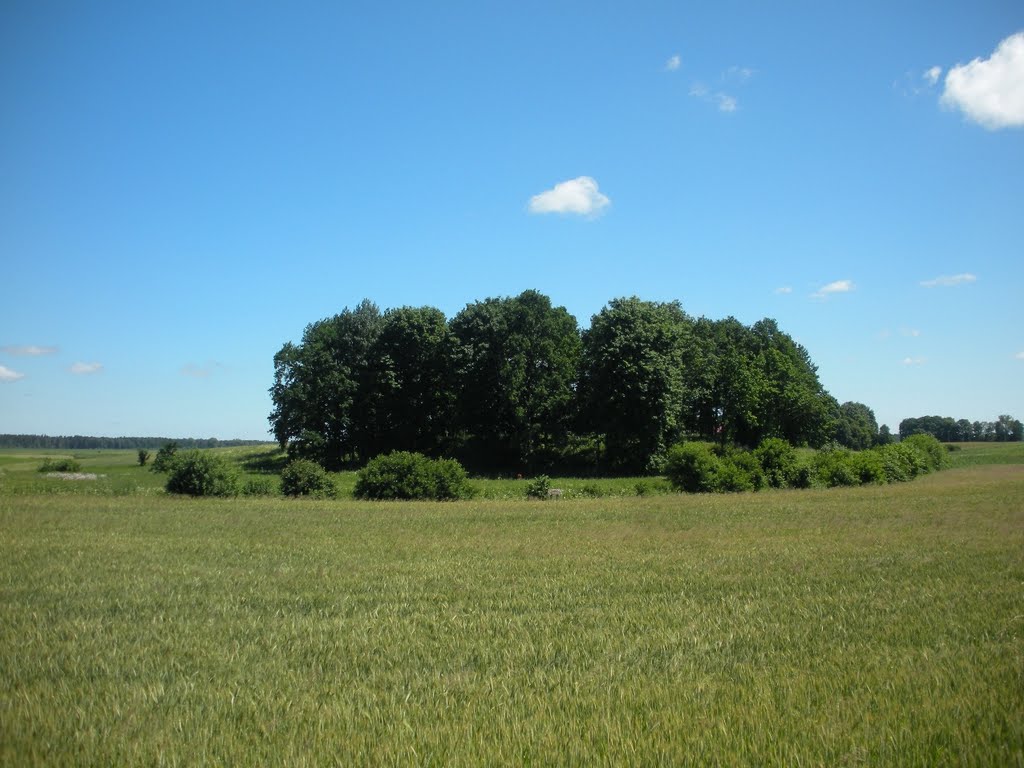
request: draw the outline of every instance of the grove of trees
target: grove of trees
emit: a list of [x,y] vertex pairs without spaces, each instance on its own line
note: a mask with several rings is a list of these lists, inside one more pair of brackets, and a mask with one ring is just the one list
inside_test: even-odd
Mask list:
[[1005,414],[999,416],[995,422],[970,421],[966,419],[955,420],[951,417],[927,416],[903,419],[898,427],[901,439],[916,434],[930,434],[943,442],[969,442],[973,441],[988,442],[994,441],[998,442],[1021,441],[1024,437],[1024,426],[1021,421]]
[[[433,457],[455,457],[474,470],[535,472],[552,469],[632,473],[659,470],[669,447],[684,438],[754,446],[771,436],[799,445],[819,446],[834,439],[844,409],[823,388],[807,352],[768,318],[747,327],[732,317],[717,321],[689,316],[677,302],[651,302],[634,297],[611,300],[581,333],[576,318],[535,290],[516,296],[473,302],[448,321],[439,310],[429,307],[380,310],[370,300],[307,326],[299,343],[286,343],[275,356],[270,421],[276,440],[294,456],[314,459],[329,468],[362,463],[390,451],[415,451]],[[870,409],[850,409],[857,441],[875,424]]]

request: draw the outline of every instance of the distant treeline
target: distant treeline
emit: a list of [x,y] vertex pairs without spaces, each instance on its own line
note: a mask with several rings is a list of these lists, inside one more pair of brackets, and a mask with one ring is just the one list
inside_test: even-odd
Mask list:
[[197,439],[193,438],[143,437],[102,437],[77,435],[67,436],[56,436],[21,434],[0,434],[0,448],[49,449],[70,450],[93,449],[103,449],[116,450],[120,449],[159,448],[169,442],[175,442],[181,448],[187,449],[198,448],[233,447],[265,444],[269,441],[241,440],[237,439],[221,440],[214,438]]
[[998,442],[1021,441],[1024,437],[1024,424],[1010,415],[1000,415],[995,422],[971,421],[964,419],[955,420],[951,417],[927,416],[903,419],[898,427],[901,439],[916,434],[930,434],[944,442]]

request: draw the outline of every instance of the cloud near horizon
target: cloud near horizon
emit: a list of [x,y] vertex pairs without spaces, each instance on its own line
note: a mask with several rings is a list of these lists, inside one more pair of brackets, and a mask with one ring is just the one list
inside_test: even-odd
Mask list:
[[939,276],[929,280],[920,281],[921,286],[930,288],[935,287],[953,287],[976,282],[977,278],[974,274],[968,273],[962,273],[957,275],[947,276]]
[[4,366],[0,365],[0,382],[12,382],[17,381],[25,377],[25,375],[10,369]]
[[9,345],[0,347],[0,351],[13,356],[42,356],[56,354],[59,349],[55,346],[19,345]]
[[939,102],[945,107],[959,110],[970,120],[989,130],[995,130],[1011,127],[1024,127],[1024,30],[1003,39],[988,59],[975,58],[967,64],[953,66],[946,75],[944,90]]
[[850,292],[856,289],[855,283],[852,280],[846,279],[831,282],[823,286],[811,295],[814,298],[823,299],[833,294]]
[[97,362],[88,363],[80,362],[75,362],[69,369],[70,372],[76,375],[90,375],[102,371],[103,365]]
[[550,213],[571,214],[595,217],[601,214],[611,203],[610,199],[599,191],[599,184],[590,176],[581,176],[574,179],[558,183],[551,189],[531,197],[528,207],[529,212],[535,214],[546,214]]

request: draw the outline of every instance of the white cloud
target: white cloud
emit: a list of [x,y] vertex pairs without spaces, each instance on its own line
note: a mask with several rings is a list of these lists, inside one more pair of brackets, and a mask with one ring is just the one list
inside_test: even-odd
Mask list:
[[783,295],[787,294],[791,294],[793,289],[789,286],[782,286],[774,290],[775,294]]
[[79,362],[75,362],[69,369],[71,373],[78,375],[88,375],[98,373],[103,369],[103,364],[96,362],[89,363]]
[[54,346],[16,345],[0,346],[0,350],[10,355],[17,356],[38,356],[51,355],[57,353],[58,348]]
[[708,93],[707,87],[702,82],[694,82],[691,86],[689,93],[690,96],[700,98],[706,97]]
[[750,79],[754,75],[754,70],[748,67],[732,66],[723,73],[722,78],[737,80],[741,82],[744,82]]
[[736,111],[738,107],[736,99],[733,97],[723,93],[719,93],[716,97],[719,110],[723,112],[731,113]]
[[922,357],[907,357],[902,360],[902,364],[905,366],[918,366],[922,365],[926,362],[926,358]]
[[598,183],[591,176],[581,176],[574,179],[558,183],[551,189],[531,197],[528,208],[531,213],[539,214],[554,213],[597,216],[612,203],[610,199],[599,191]]
[[1015,356],[1015,359],[1020,360],[1024,360],[1024,351],[1020,351],[1022,352],[1018,352]]
[[849,280],[837,280],[823,286],[811,296],[820,299],[827,298],[830,294],[852,292],[856,287],[853,281]]
[[969,272],[950,276],[939,276],[929,280],[921,281],[920,285],[927,288],[938,287],[953,287],[976,282],[977,277]]
[[922,76],[929,86],[935,86],[942,74],[942,68],[938,66],[933,66],[924,72]]
[[681,66],[681,59],[680,55],[676,54],[669,58],[666,62],[664,66],[665,71],[674,71],[678,70]]
[[988,59],[976,58],[967,64],[954,66],[947,74],[941,102],[944,106],[961,110],[967,118],[990,130],[1024,126],[1024,30],[1004,39]]
[[12,370],[4,366],[0,365],[0,382],[13,382],[24,378],[24,374]]

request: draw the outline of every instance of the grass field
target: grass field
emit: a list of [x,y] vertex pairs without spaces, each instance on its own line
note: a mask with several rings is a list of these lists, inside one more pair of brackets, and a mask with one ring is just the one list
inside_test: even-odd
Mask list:
[[133,465],[134,454],[82,455],[84,470],[107,475],[107,486],[34,478],[39,459],[0,461],[0,765],[448,765],[523,764],[1024,765],[1024,457],[1019,446],[967,446],[953,455],[956,468],[896,486],[715,496],[646,495],[538,502],[488,499],[442,504],[291,501],[278,498],[182,499],[163,495],[159,477]]

